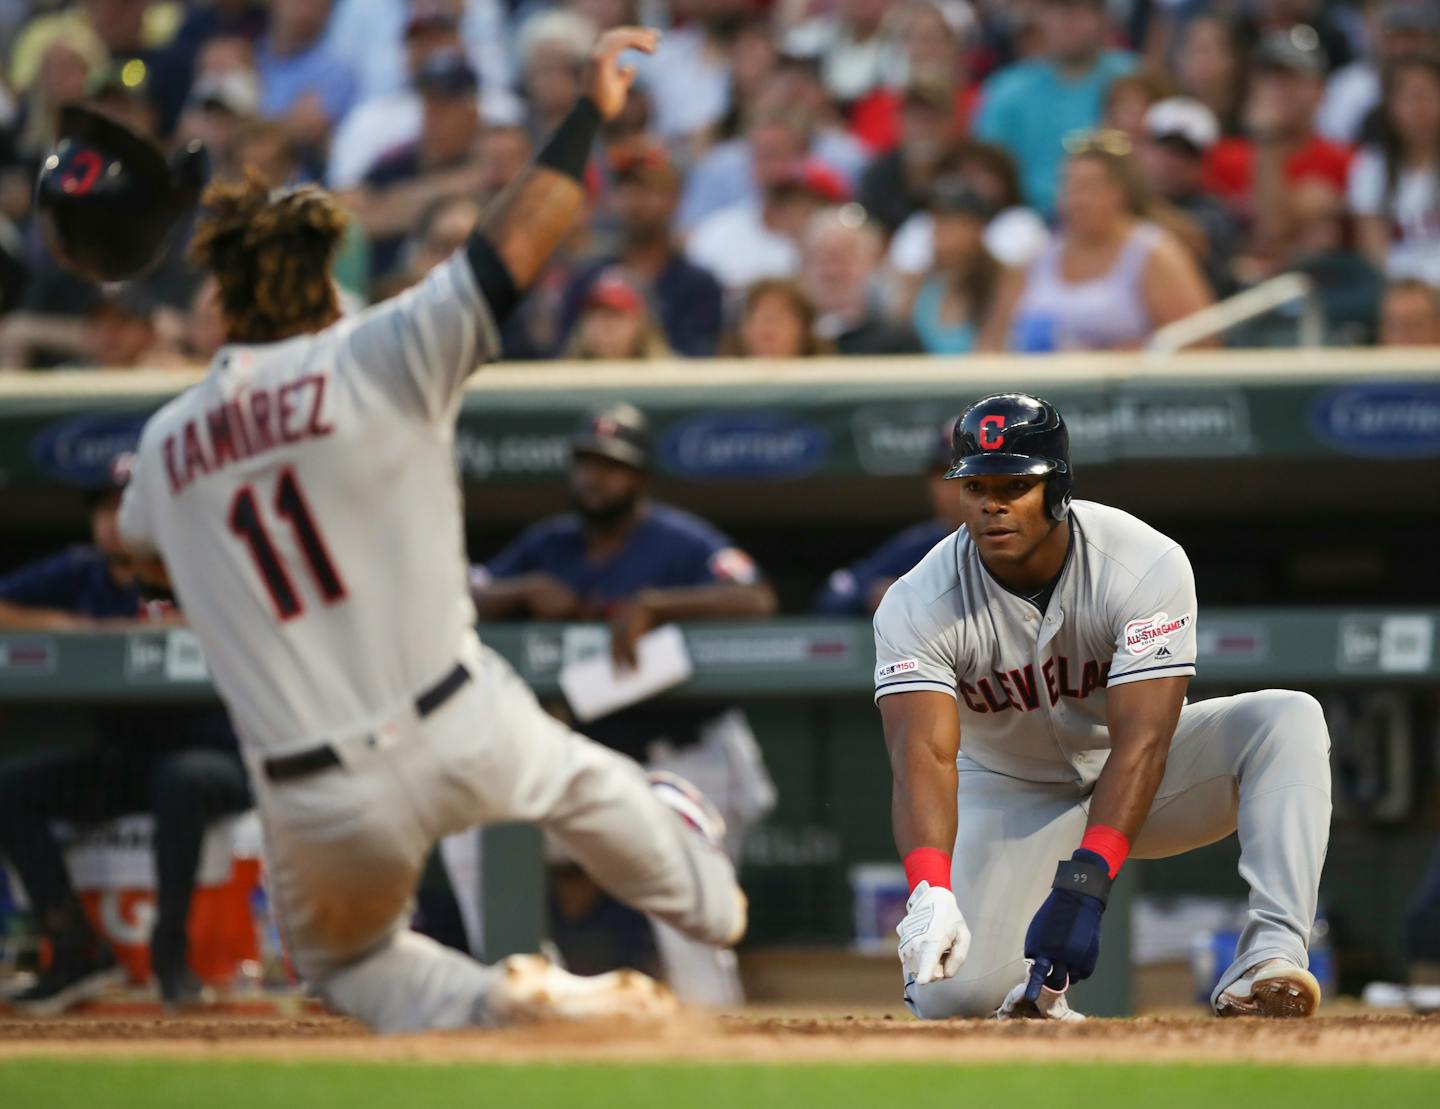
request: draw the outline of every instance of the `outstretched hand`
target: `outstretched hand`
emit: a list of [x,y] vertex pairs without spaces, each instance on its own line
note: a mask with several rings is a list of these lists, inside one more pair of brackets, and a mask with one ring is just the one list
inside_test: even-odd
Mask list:
[[[1098,890],[1102,896],[1076,892],[1069,888],[1053,888],[1030,923],[1025,939],[1024,954],[1032,963],[1024,995],[1026,1002],[1037,1003],[1043,989],[1062,993],[1071,983],[1088,978],[1094,972],[1099,952],[1106,890]],[[1105,860],[1097,854],[1082,848],[1073,853],[1072,862],[1104,873]],[[1091,876],[1080,873],[1079,879]]]
[[601,36],[589,60],[584,85],[586,93],[595,104],[602,118],[607,121],[615,119],[624,108],[630,89],[637,77],[634,65],[619,65],[619,57],[628,50],[636,50],[646,54],[654,53],[660,39],[660,33],[655,30],[631,26],[613,28]]

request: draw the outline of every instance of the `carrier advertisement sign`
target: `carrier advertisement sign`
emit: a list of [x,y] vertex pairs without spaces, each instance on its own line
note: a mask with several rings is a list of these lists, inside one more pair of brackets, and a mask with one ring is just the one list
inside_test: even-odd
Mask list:
[[660,440],[660,456],[666,470],[678,476],[700,480],[743,481],[793,479],[824,469],[829,457],[829,436],[823,428],[782,409],[701,412],[668,426]]
[[1311,426],[1317,438],[1338,452],[1365,457],[1404,459],[1440,457],[1440,383],[1377,383],[1350,386],[1325,392],[1314,403],[1311,413]]

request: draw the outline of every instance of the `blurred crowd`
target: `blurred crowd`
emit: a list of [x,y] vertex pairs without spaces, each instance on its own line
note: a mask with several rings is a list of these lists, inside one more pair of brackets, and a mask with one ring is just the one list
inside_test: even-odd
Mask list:
[[[32,182],[64,103],[83,101],[170,146],[203,138],[218,176],[255,173],[275,187],[314,180],[340,193],[354,219],[335,276],[350,311],[403,290],[456,247],[578,95],[582,63],[601,29],[636,21],[666,29],[659,52],[638,62],[638,95],[599,140],[589,175],[589,215],[503,334],[507,358],[747,357],[1139,349],[1167,324],[1278,274],[1299,271],[1313,279],[1329,344],[1440,342],[1440,1],[1432,0],[86,0],[67,3],[0,0],[0,366],[162,367],[207,361],[224,339],[211,287],[185,260],[183,229],[156,271],[120,289],[90,286],[58,270],[30,218]],[[1241,327],[1226,342],[1285,345],[1297,340],[1294,315]]]

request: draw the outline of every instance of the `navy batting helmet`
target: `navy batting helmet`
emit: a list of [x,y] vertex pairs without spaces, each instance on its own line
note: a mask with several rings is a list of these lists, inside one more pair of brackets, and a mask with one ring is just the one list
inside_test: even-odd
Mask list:
[[43,163],[36,183],[36,208],[42,232],[52,253],[66,269],[96,282],[119,281],[137,276],[158,260],[170,231],[198,198],[209,169],[203,145],[194,141],[178,152],[168,165],[158,147],[125,126],[89,109],[71,105],[61,108],[58,143]]
[[992,475],[1043,475],[1046,479],[1046,506],[1053,519],[1062,520],[1068,511],[1073,485],[1068,431],[1058,410],[1046,400],[1023,393],[992,394],[973,403],[957,420],[954,432],[954,464],[945,476],[951,478]]

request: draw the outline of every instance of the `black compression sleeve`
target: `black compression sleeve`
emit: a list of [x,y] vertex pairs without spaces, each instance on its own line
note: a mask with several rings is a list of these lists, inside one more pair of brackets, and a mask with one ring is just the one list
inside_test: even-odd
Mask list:
[[482,295],[496,324],[502,324],[510,315],[521,298],[521,292],[505,263],[489,240],[477,230],[470,235],[466,248],[466,254]]
[[537,156],[536,163],[565,174],[583,183],[584,174],[601,121],[599,110],[589,97],[581,96],[570,111],[551,135]]

